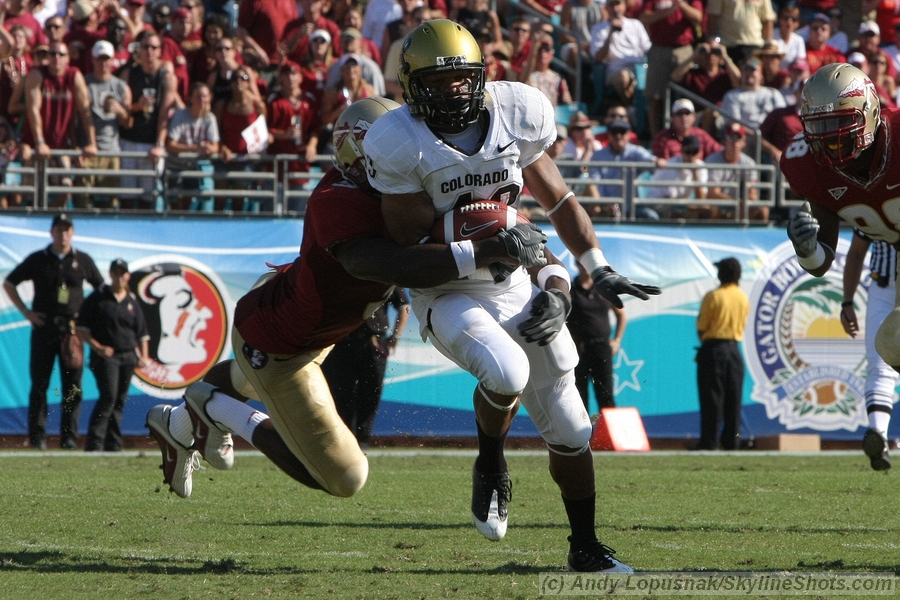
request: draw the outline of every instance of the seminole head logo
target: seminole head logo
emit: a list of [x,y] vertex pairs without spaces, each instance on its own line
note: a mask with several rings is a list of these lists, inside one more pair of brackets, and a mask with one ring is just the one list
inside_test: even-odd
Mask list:
[[139,301],[145,316],[150,334],[150,365],[136,371],[136,385],[152,396],[163,398],[178,398],[188,385],[200,380],[211,367],[225,357],[230,347],[231,304],[224,286],[210,269],[197,261],[181,256],[158,256],[134,262],[130,285]]
[[[842,295],[842,272],[848,242],[840,241],[836,261],[825,278],[813,278],[799,266],[790,243],[782,244],[769,255],[752,291],[751,300],[752,315],[747,338],[747,358],[754,380],[753,399],[765,405],[768,418],[777,420],[789,430],[807,427],[827,431],[842,429],[853,431],[867,422],[864,402],[865,352],[864,337],[850,338],[844,331],[840,322]],[[859,322],[865,322],[866,290],[860,285],[854,302]]]

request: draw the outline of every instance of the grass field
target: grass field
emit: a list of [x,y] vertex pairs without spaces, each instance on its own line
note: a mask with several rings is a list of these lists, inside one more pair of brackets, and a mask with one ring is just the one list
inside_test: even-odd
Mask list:
[[[472,452],[373,452],[369,482],[356,497],[339,500],[297,485],[259,455],[239,452],[234,470],[196,472],[193,497],[185,501],[163,489],[158,453],[111,455],[0,453],[0,599],[374,598],[538,598],[538,573],[564,569],[568,528],[562,504],[547,471],[544,453],[509,452],[509,463],[514,484],[509,533],[503,541],[492,544],[477,534],[468,511]],[[799,456],[747,452],[735,454],[698,454],[596,455],[600,540],[616,549],[620,559],[641,571],[900,571],[900,515],[896,475],[871,472],[862,453],[827,453]]]

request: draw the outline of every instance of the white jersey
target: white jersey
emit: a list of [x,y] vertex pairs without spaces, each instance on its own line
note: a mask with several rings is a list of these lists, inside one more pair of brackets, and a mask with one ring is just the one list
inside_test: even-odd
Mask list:
[[[486,198],[517,207],[524,186],[522,170],[537,160],[556,139],[555,111],[547,98],[537,89],[521,83],[509,82],[494,82],[486,84],[485,107],[490,117],[479,147],[470,155],[438,136],[420,119],[412,118],[406,105],[384,115],[375,122],[364,138],[363,145],[368,164],[369,182],[380,192],[393,194],[409,194],[427,191],[434,203],[437,218],[459,206]],[[482,292],[485,284],[495,285],[484,281],[486,269],[480,269],[476,276],[445,285],[460,291],[474,283]],[[509,277],[508,284],[519,277]],[[524,277],[524,271],[520,269],[517,273]]]

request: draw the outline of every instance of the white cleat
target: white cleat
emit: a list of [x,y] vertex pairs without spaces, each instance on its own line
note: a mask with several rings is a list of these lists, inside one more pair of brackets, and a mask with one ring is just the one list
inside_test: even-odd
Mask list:
[[160,467],[164,474],[164,483],[169,485],[170,490],[183,498],[189,498],[192,492],[192,472],[199,468],[199,459],[195,450],[182,446],[170,433],[168,427],[172,406],[163,404],[152,407],[147,416],[146,425],[159,445],[162,456],[162,463]]
[[223,429],[214,421],[210,418],[205,409],[206,404],[212,397],[217,388],[205,382],[198,382],[188,386],[184,395],[185,405],[190,415],[193,424],[194,446],[212,467],[221,470],[227,470],[233,467],[234,461],[233,440],[230,432]]

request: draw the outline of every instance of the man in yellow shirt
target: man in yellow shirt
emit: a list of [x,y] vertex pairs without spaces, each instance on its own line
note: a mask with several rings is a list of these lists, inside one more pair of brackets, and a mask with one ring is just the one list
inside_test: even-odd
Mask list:
[[734,450],[739,448],[741,416],[742,389],[744,376],[744,364],[738,344],[742,341],[749,312],[749,299],[738,285],[741,275],[741,264],[736,258],[728,257],[714,264],[718,270],[719,287],[707,293],[702,302],[697,322],[698,333],[701,343],[696,359],[700,407],[701,431],[699,443],[694,449],[713,450],[719,449]]

